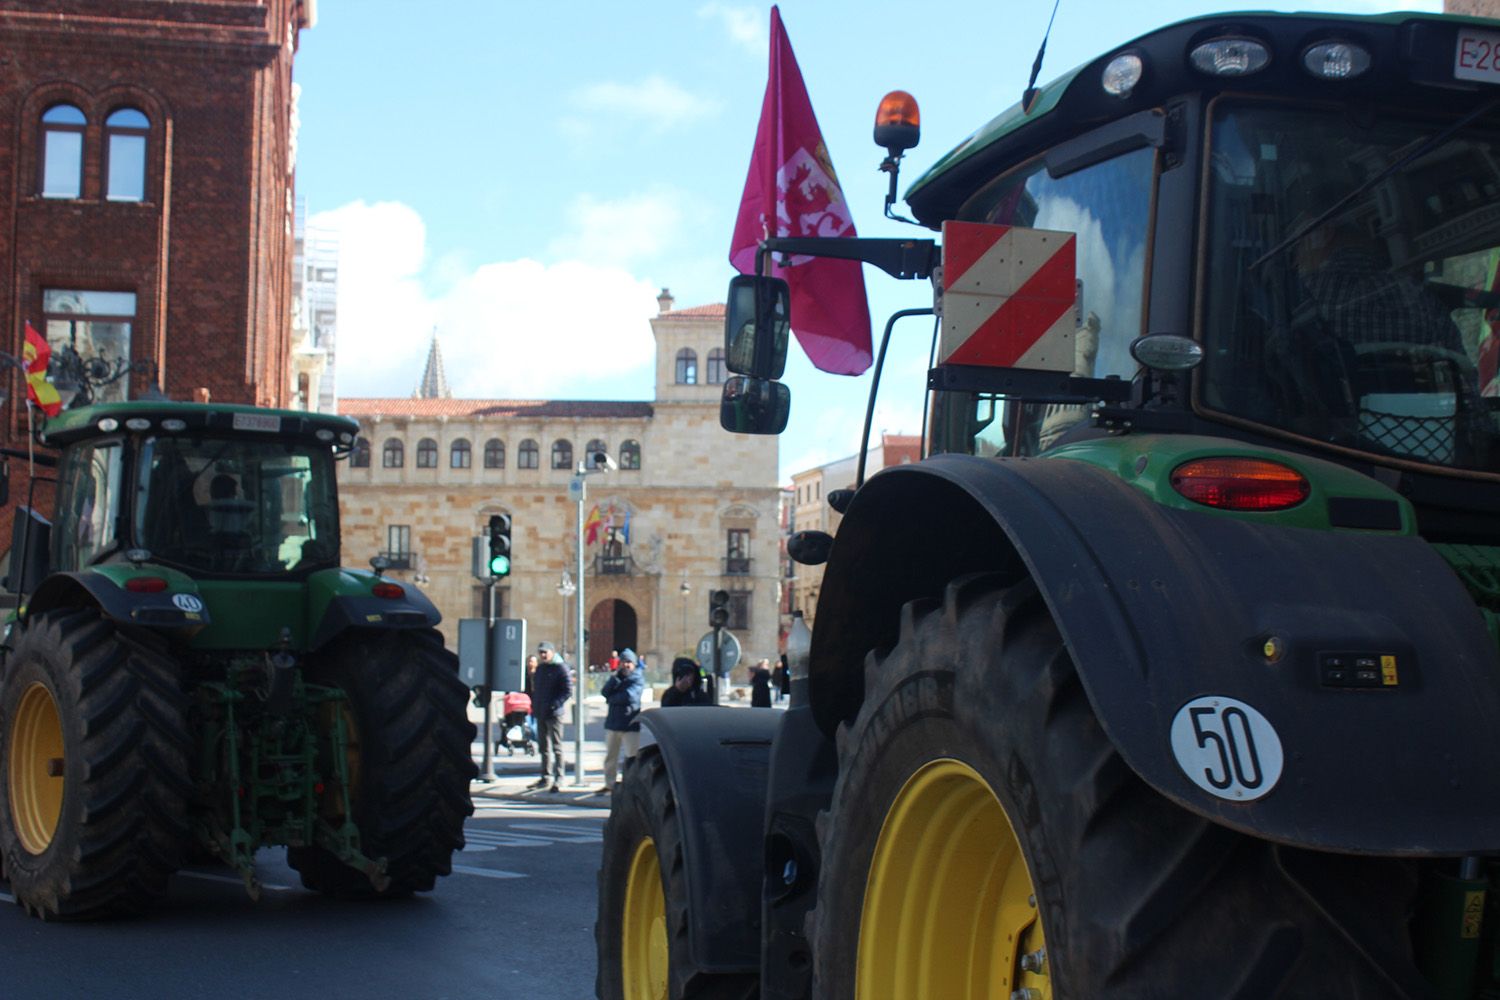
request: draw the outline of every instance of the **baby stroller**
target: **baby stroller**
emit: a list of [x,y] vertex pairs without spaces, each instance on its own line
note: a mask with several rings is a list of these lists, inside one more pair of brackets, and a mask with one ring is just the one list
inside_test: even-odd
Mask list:
[[535,753],[537,736],[534,724],[530,717],[531,707],[531,698],[523,692],[509,692],[503,697],[502,710],[501,736],[497,741],[496,752],[503,747],[513,756],[517,748],[521,748],[526,756]]

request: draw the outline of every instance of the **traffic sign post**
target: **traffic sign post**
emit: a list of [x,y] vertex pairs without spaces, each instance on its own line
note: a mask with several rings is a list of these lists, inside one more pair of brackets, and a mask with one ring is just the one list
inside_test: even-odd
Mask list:
[[718,704],[720,699],[719,686],[719,678],[733,669],[739,662],[742,656],[742,649],[736,635],[722,628],[716,628],[703,635],[697,643],[696,656],[700,664],[712,664],[713,680],[713,703]]

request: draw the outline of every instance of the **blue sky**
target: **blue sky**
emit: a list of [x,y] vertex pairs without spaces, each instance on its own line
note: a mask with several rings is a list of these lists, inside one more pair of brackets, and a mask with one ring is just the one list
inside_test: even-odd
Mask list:
[[[506,0],[319,0],[317,27],[303,33],[294,73],[301,91],[297,183],[314,223],[343,233],[338,365],[341,396],[409,395],[436,326],[455,395],[484,397],[648,399],[653,392],[651,318],[658,289],[669,286],[679,308],[722,301],[731,270],[727,253],[765,85],[770,4],[717,0],[539,3]],[[780,9],[861,236],[910,235],[913,228],[881,218],[885,181],[870,134],[876,103],[889,89],[908,89],[922,105],[923,143],[907,155],[901,186],[1020,96],[1051,8],[1046,2],[782,0]],[[1309,3],[1062,0],[1041,76],[1044,81],[1154,27],[1203,13],[1241,9],[1305,10]],[[793,418],[781,442],[782,475],[856,452],[870,380],[817,373],[794,347],[786,379],[793,392]],[[875,431],[917,433],[929,325],[898,325],[877,408]],[[928,287],[865,269],[876,336],[895,309],[931,305]],[[1440,8],[1440,2],[1372,3],[1349,0],[1319,5],[1340,12]]]

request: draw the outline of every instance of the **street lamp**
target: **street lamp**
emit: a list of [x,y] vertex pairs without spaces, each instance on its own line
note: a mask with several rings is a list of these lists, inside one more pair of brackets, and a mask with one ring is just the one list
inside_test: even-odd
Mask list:
[[575,698],[575,783],[579,786],[586,785],[583,761],[584,727],[584,700],[586,681],[584,658],[586,654],[584,610],[585,606],[584,545],[583,530],[587,475],[606,473],[619,467],[607,451],[586,452],[569,484],[569,495],[576,503],[576,575],[575,664],[577,675],[577,690]]
[[682,598],[682,617],[683,649],[692,649],[687,623],[688,605],[688,598],[692,591],[685,573],[679,588],[679,592]]
[[567,634],[567,600],[578,590],[572,579],[566,570],[564,570],[556,590],[562,599],[562,611],[561,642],[564,658],[566,658],[567,646],[566,640]]

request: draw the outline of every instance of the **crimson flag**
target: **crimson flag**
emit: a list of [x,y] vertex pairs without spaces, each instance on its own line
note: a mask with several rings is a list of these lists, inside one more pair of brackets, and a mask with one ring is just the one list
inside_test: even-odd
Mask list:
[[[755,273],[758,242],[768,237],[855,237],[855,228],[823,140],[778,8],[771,7],[770,69],[754,149],[731,246],[730,262],[740,273]],[[771,258],[770,274],[786,279],[790,288],[792,329],[813,364],[825,372],[855,375],[867,370],[872,359],[870,318],[860,262],[796,255],[778,255]]]

